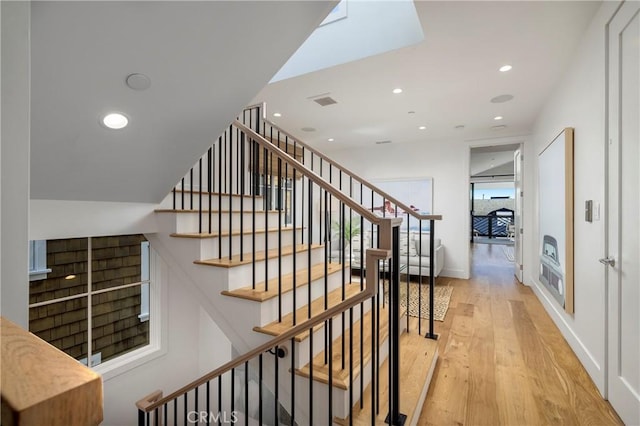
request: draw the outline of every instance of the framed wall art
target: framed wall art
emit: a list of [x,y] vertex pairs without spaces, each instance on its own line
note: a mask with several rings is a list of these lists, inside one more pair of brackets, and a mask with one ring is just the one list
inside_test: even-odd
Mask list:
[[566,128],[547,145],[539,155],[538,184],[539,198],[539,280],[566,312],[574,313],[574,193],[574,177],[573,162],[574,128]]

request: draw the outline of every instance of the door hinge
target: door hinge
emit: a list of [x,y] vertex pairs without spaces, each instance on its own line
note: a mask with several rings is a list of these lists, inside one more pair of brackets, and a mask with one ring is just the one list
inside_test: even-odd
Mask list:
[[522,236],[523,232],[523,228],[520,228],[520,233]]
[[523,197],[524,193],[523,191],[520,191],[520,196]]
[[522,272],[523,270],[523,265],[521,264],[520,263],[519,268]]

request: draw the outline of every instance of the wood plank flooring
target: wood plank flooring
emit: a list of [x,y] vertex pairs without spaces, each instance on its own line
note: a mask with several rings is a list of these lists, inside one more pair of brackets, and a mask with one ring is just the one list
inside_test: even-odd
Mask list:
[[472,275],[470,280],[450,280],[454,289],[448,313],[444,322],[435,321],[435,330],[440,336],[438,343],[440,356],[418,425],[621,425],[622,423],[608,402],[603,399],[577,358],[530,288],[519,284],[513,276],[513,264],[507,260],[501,245],[474,244],[473,248]]

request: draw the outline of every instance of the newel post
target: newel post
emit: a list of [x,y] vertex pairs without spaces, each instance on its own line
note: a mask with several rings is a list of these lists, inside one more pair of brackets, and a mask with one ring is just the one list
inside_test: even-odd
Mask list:
[[[397,218],[385,220],[381,228],[381,248],[391,248],[390,269],[389,308],[389,337],[390,341],[389,360],[389,412],[385,420],[385,422],[391,425],[403,426],[407,418],[405,414],[400,413],[399,395],[400,393],[400,345],[399,341],[400,335],[400,252],[400,225],[403,219]],[[390,241],[386,242],[384,236],[391,236]]]

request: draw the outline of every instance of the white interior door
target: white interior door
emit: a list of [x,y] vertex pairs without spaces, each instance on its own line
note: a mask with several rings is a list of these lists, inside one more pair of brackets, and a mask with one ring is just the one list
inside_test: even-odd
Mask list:
[[607,219],[607,258],[600,261],[608,264],[607,271],[607,398],[625,423],[629,425],[640,425],[640,171],[640,1],[626,1],[609,24],[609,118]]
[[514,264],[516,277],[521,283],[523,280],[523,270],[522,261],[523,257],[522,236],[523,235],[522,224],[523,191],[522,184],[523,180],[522,173],[523,168],[522,165],[523,158],[520,149],[515,151],[514,156],[514,176],[515,198],[515,206],[514,219],[515,225],[514,246],[515,260]]

